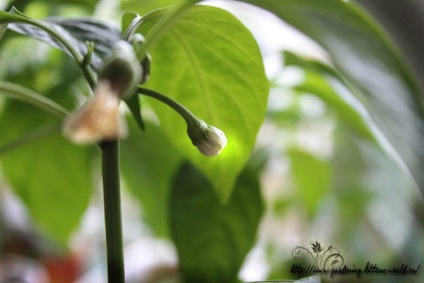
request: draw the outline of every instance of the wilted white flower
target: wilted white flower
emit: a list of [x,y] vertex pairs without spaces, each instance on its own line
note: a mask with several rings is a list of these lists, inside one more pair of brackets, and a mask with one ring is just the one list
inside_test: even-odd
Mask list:
[[127,135],[127,130],[124,118],[120,116],[119,107],[121,99],[129,95],[134,95],[133,91],[141,79],[141,67],[138,61],[131,45],[124,41],[120,41],[105,60],[99,71],[98,76],[99,82],[95,89],[93,98],[86,103],[82,108],[70,115],[63,125],[63,132],[66,137],[77,143],[88,143],[97,142],[104,139],[112,140],[122,138]]
[[126,124],[119,112],[120,97],[113,91],[109,81],[101,81],[95,89],[93,98],[87,102],[84,106],[72,114],[68,118],[64,123],[63,130],[64,135],[76,143],[90,143],[99,141],[103,139],[116,139],[125,137],[127,134]]
[[227,139],[223,131],[213,126],[207,125],[204,121],[198,120],[196,122],[189,125],[187,132],[192,142],[204,156],[216,156],[226,147],[227,143]]

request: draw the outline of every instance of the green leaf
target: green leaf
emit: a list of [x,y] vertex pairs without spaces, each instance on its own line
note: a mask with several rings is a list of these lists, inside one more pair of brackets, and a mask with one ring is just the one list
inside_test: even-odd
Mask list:
[[385,149],[398,163],[406,172],[411,172],[420,188],[424,191],[424,151],[422,147],[424,136],[422,123],[423,109],[423,103],[421,95],[405,63],[384,32],[365,13],[352,3],[338,0],[243,0],[272,12],[310,37],[323,47],[329,54],[336,69],[358,90],[356,94],[378,127],[387,139]]
[[134,0],[129,0],[127,1],[122,1],[121,6],[123,10],[135,11],[141,15],[143,15],[153,11],[157,9],[177,4],[181,4],[182,0],[146,0],[142,1]]
[[[22,146],[1,156],[2,173],[11,187],[19,196],[25,204],[29,211],[31,216],[40,229],[52,236],[59,242],[65,245],[70,234],[77,226],[83,213],[87,207],[91,193],[91,173],[90,156],[87,148],[74,146],[67,141],[59,134],[45,135],[31,142],[30,146]],[[25,132],[44,125],[51,125],[55,121],[39,110],[17,101],[8,101],[0,118],[0,130],[1,134],[0,145],[18,138]]]
[[26,102],[46,111],[56,116],[57,117],[62,118],[67,115],[68,111],[50,99],[35,92],[15,84],[6,82],[0,82],[0,95],[4,95],[8,97],[20,100]]
[[54,124],[52,125],[43,126],[27,132],[16,139],[5,144],[1,144],[0,147],[0,156],[10,151],[39,139],[57,132],[59,132],[61,124]]
[[53,35],[51,31],[55,31],[83,56],[87,53],[87,42],[94,42],[94,51],[91,56],[91,60],[90,65],[96,69],[101,65],[102,59],[106,57],[121,37],[120,31],[116,26],[89,18],[73,19],[53,18],[42,21],[29,18],[15,9],[10,13],[0,11],[0,23],[9,23],[8,28],[18,33],[35,38],[63,51],[70,55],[72,55],[67,47],[60,42],[57,37]]
[[256,236],[256,231],[264,209],[260,193],[258,174],[257,170],[247,169],[241,173],[235,185],[234,191],[227,205],[222,205],[214,192],[211,183],[194,167],[186,162],[176,175],[170,200],[170,212],[172,237],[177,248],[181,270],[184,278],[184,282],[213,282],[232,283],[236,282],[238,272],[246,255],[255,242]]
[[7,29],[7,24],[0,24],[0,41],[3,35]]
[[182,160],[181,155],[169,141],[160,128],[156,125],[149,123],[145,132],[141,132],[134,123],[130,123],[130,135],[128,139],[122,141],[121,152],[121,162],[122,174],[126,185],[130,192],[136,196],[141,203],[143,218],[155,232],[157,236],[169,236],[168,227],[168,212],[167,201],[169,197],[170,184],[175,173]]
[[[212,158],[202,156],[192,144],[186,134],[186,126],[183,119],[170,109],[160,103],[153,104],[162,126],[169,138],[176,146],[212,183],[222,202],[228,200],[235,180],[245,163],[254,145],[258,130],[265,116],[268,91],[268,85],[258,47],[252,35],[234,16],[224,10],[206,6],[195,6],[183,15],[175,24],[149,51],[152,56],[152,75],[146,86],[171,97],[184,105],[197,116],[206,122],[223,130],[228,138],[228,145],[219,156]],[[144,35],[161,19],[162,12],[147,16],[141,27]]]
[[297,194],[311,217],[314,214],[319,206],[322,199],[329,190],[331,182],[331,169],[329,163],[323,160],[318,159],[310,154],[297,150],[292,150],[288,153],[291,163],[291,170],[297,190]]
[[125,100],[125,102],[130,110],[132,115],[138,126],[141,130],[145,130],[145,124],[142,118],[141,113],[140,103],[139,96],[137,95],[132,95],[129,99]]
[[[303,93],[308,93],[316,95],[334,109],[343,122],[354,129],[364,138],[379,143],[380,139],[379,132],[376,132],[376,128],[374,122],[370,121],[368,113],[349,88],[344,83],[344,79],[333,69],[329,66],[318,61],[302,58],[292,53],[285,52],[285,66],[298,66],[304,69],[304,73],[303,80],[292,88]],[[382,140],[380,144],[385,143]]]

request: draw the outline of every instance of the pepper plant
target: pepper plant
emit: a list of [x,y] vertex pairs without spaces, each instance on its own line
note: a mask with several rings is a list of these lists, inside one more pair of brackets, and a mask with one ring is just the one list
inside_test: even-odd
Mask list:
[[[146,213],[145,218],[158,235],[170,235],[177,248],[179,263],[185,282],[236,282],[238,273],[246,255],[255,242],[257,228],[264,209],[260,194],[259,174],[263,164],[257,162],[252,152],[258,132],[265,119],[269,86],[258,45],[250,32],[235,16],[220,8],[197,4],[197,0],[186,0],[172,6],[140,15],[133,11],[122,14],[121,27],[92,18],[76,19],[57,18],[33,19],[15,9],[0,12],[0,33],[2,44],[23,35],[46,43],[60,51],[54,56],[68,55],[60,69],[78,68],[79,76],[62,78],[60,83],[52,82],[47,94],[37,89],[37,75],[32,86],[20,85],[18,76],[13,82],[0,82],[0,93],[7,97],[0,119],[1,144],[0,150],[3,173],[8,182],[21,197],[38,226],[64,244],[87,207],[91,192],[92,165],[99,153],[92,149],[99,147],[101,155],[109,282],[124,282],[120,196],[120,162],[122,166],[122,174],[130,189],[141,201]],[[369,141],[381,147],[419,187],[422,183],[421,172],[424,159],[417,140],[422,139],[422,102],[417,85],[402,58],[382,31],[354,4],[336,0],[246,0],[240,1],[269,11],[311,37],[327,51],[332,65],[307,62],[308,68],[321,70],[325,75],[332,95],[320,97],[338,111],[342,120]],[[408,120],[394,123],[390,116],[395,109],[401,109]],[[387,102],[381,94],[400,99],[396,105]],[[306,64],[296,58],[287,56],[292,64]],[[389,82],[372,79],[387,76]],[[323,94],[322,89],[313,89],[317,95]],[[125,103],[129,111],[121,111]]]

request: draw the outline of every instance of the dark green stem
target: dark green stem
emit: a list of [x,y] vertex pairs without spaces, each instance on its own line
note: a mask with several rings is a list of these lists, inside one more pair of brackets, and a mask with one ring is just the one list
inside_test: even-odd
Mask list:
[[125,279],[123,251],[121,213],[120,192],[119,163],[119,141],[103,141],[100,145],[102,152],[102,169],[104,196],[105,225],[106,231],[107,259],[108,279],[108,283],[124,283]]

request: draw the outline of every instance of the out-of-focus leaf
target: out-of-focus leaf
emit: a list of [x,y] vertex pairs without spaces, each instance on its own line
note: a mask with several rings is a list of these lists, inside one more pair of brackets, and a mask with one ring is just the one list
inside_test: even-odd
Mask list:
[[51,125],[43,126],[27,132],[23,134],[15,140],[7,142],[6,144],[0,144],[0,156],[6,153],[19,147],[27,144],[44,137],[60,131],[62,125],[58,124],[55,124]]
[[7,29],[7,24],[0,24],[0,39],[1,39],[4,33]]
[[[195,6],[183,15],[149,52],[152,56],[152,75],[146,86],[171,97],[184,105],[200,118],[224,131],[228,139],[228,145],[220,155],[212,158],[202,156],[192,144],[186,134],[186,126],[183,120],[172,110],[160,103],[154,103],[153,106],[167,135],[176,146],[195,166],[199,168],[212,183],[221,200],[226,201],[229,197],[236,178],[243,167],[253,147],[258,130],[265,116],[268,90],[268,85],[258,47],[250,32],[232,15],[221,9],[205,6]],[[154,24],[161,20],[162,11],[148,16],[141,26],[142,34],[147,34]]]
[[419,187],[423,190],[424,186],[424,151],[422,147],[424,134],[422,117],[423,113],[422,99],[410,72],[396,50],[383,32],[365,13],[352,3],[344,1],[334,0],[243,0],[243,2],[254,4],[275,14],[319,43],[329,54],[336,68],[357,91],[356,94],[367,110],[371,117],[387,139],[385,149],[398,163],[404,170],[412,173]]
[[170,213],[172,237],[176,245],[181,269],[185,282],[213,282],[232,283],[237,282],[237,274],[246,254],[255,242],[257,228],[264,208],[261,198],[257,171],[249,169],[244,170],[237,180],[232,196],[226,205],[222,205],[214,192],[211,183],[194,167],[185,162],[176,175],[170,200]]
[[121,160],[122,174],[128,188],[139,200],[141,204],[143,217],[146,221],[153,229],[158,236],[169,236],[168,227],[168,212],[167,201],[169,197],[169,192],[172,179],[182,160],[182,155],[178,152],[159,127],[150,123],[145,132],[141,132],[134,123],[130,123],[130,137],[122,141],[121,152]]
[[[58,241],[65,245],[70,234],[77,226],[83,213],[87,207],[91,193],[91,173],[90,156],[87,148],[74,146],[64,139],[61,135],[56,133],[44,137],[34,141],[28,146],[23,146],[1,156],[2,172],[11,187],[20,197],[25,204],[34,220],[42,230],[52,236]],[[4,144],[17,138],[24,133],[40,126],[55,123],[53,119],[39,110],[17,101],[9,101],[2,112],[0,119],[0,143]]]
[[301,57],[301,56],[289,51],[285,51],[283,52],[284,60],[284,65],[287,66],[299,66],[305,69],[315,71],[320,73],[324,75],[325,74],[330,75],[334,77],[336,77],[342,80],[339,73],[330,65],[327,63],[322,62],[315,59],[308,58],[304,57]]
[[[360,102],[355,97],[345,85],[336,78],[327,76],[313,71],[306,71],[303,82],[293,88],[299,91],[316,95],[334,109],[342,121],[357,131],[363,138],[378,142],[380,137],[378,132],[373,132],[377,130],[374,122],[370,119],[369,115]],[[337,85],[336,89],[332,86]]]
[[103,58],[107,56],[116,43],[121,37],[119,29],[114,25],[96,20],[92,19],[71,19],[53,18],[42,21],[29,18],[15,9],[10,13],[0,11],[0,23],[4,24],[9,23],[8,28],[18,33],[32,37],[42,41],[69,54],[69,50],[51,34],[50,29],[58,33],[74,47],[83,57],[87,52],[87,42],[94,42],[94,52],[92,53],[90,65],[95,69],[99,67]]
[[67,110],[62,107],[46,97],[39,94],[35,92],[15,84],[6,82],[0,82],[0,95],[4,95],[8,97],[20,100],[26,102],[46,111],[58,117],[63,118],[67,114]]
[[291,170],[297,190],[297,194],[302,201],[310,216],[314,214],[323,198],[329,190],[331,178],[331,169],[328,162],[319,159],[307,153],[297,150],[292,150],[289,152],[289,156],[291,163]]

